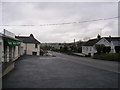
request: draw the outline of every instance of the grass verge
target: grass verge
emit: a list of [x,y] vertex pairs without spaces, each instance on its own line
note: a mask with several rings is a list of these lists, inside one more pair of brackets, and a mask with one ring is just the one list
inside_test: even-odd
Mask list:
[[95,59],[107,60],[112,61],[119,61],[120,63],[120,53],[109,53],[107,54],[97,54],[92,57]]

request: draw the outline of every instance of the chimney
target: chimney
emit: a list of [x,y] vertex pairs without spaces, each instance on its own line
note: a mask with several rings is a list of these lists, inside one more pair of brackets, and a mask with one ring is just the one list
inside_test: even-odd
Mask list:
[[33,34],[30,34],[30,37],[34,37]]
[[111,35],[109,35],[109,39],[111,43]]
[[101,37],[98,33],[97,39],[100,39]]
[[30,38],[34,38],[33,34],[30,34]]

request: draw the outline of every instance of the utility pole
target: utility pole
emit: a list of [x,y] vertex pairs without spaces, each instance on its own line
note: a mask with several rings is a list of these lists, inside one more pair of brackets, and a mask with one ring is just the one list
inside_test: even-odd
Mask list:
[[76,51],[76,47],[75,38],[74,41],[74,51]]

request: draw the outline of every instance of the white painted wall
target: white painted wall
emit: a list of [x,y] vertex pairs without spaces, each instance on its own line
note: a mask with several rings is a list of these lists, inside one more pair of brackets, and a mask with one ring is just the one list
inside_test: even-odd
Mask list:
[[9,46],[7,46],[7,54],[6,52],[7,56],[7,62],[11,61],[9,59]]
[[116,53],[114,44],[111,42],[111,49],[110,53]]
[[4,61],[3,54],[3,40],[1,35],[0,38],[0,62],[3,62]]
[[19,56],[18,51],[18,46],[15,46],[15,58],[16,60]]
[[20,50],[21,54],[21,55],[25,54],[25,50],[27,55],[32,55],[32,52],[37,52],[37,55],[41,54],[40,53],[40,44],[36,44],[39,46],[36,48],[35,49],[35,44],[29,43],[26,44],[26,43],[21,42],[20,48],[21,46],[21,52]]
[[36,44],[39,46],[36,48],[35,49],[35,44],[29,43],[27,43],[26,47],[27,45],[27,53],[25,54],[32,55],[32,52],[37,52],[37,55],[41,54],[40,53],[40,44]]
[[82,53],[86,55],[89,55],[90,52],[91,56],[95,55],[93,54],[97,52],[94,46],[82,46]]
[[22,42],[21,41],[20,48],[20,55],[21,55],[25,54],[26,46],[26,44]]

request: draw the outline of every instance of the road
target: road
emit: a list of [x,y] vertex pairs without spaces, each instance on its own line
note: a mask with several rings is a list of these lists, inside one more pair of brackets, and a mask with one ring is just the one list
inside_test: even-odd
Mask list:
[[116,62],[109,61],[97,60],[89,58],[84,57],[72,56],[54,52],[49,52],[51,53],[55,55],[56,55],[56,57],[46,56],[25,56],[16,61],[16,66],[14,70],[5,76],[3,78],[3,88],[117,88],[118,86],[118,74],[119,72],[117,71],[118,67],[118,63]]

